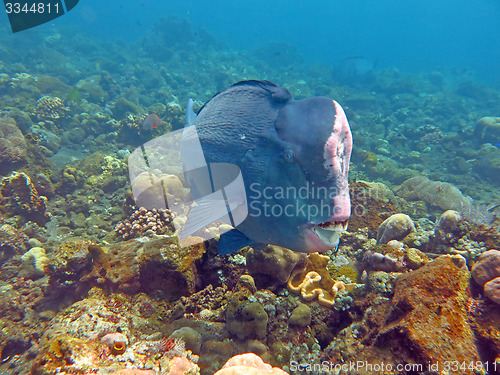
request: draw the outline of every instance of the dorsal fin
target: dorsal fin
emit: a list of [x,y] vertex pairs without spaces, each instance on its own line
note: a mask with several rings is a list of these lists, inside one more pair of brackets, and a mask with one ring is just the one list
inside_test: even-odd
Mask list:
[[237,87],[241,86],[258,87],[264,90],[266,90],[272,93],[272,99],[276,102],[280,103],[284,103],[289,100],[293,98],[287,89],[281,87],[270,81],[264,80],[243,80],[232,85],[222,90],[217,93],[208,101],[202,106],[198,112],[198,115],[212,99],[221,94]]

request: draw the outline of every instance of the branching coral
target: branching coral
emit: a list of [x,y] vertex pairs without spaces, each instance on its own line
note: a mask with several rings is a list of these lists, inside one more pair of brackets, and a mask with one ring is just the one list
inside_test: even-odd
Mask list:
[[48,119],[51,120],[56,120],[65,117],[69,109],[65,107],[61,99],[57,97],[44,96],[37,100],[37,105],[32,114],[40,120]]
[[133,212],[129,218],[116,225],[115,230],[124,240],[142,236],[149,230],[158,235],[169,233],[173,233],[173,226],[171,222],[171,218],[170,211],[166,209],[156,209],[148,210],[142,207]]

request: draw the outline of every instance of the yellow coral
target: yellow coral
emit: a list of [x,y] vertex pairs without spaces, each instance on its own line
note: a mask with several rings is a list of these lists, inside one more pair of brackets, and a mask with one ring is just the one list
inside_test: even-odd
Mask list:
[[[288,288],[293,292],[300,293],[303,299],[307,301],[313,300],[317,297],[319,303],[324,306],[331,307],[334,305],[337,294],[341,291],[346,290],[346,285],[341,281],[334,281],[332,287],[328,290],[323,289],[320,285],[320,282],[322,278],[317,272],[313,271],[308,272],[300,284],[296,286],[293,283],[295,277],[302,274],[303,270],[298,270],[293,273],[287,283]],[[351,283],[352,284],[346,284],[350,287],[356,285]]]
[[294,271],[287,282],[287,286],[289,290],[295,293],[300,293],[304,300],[310,301],[316,298],[321,305],[328,307],[332,307],[339,292],[344,290],[351,291],[356,287],[357,283],[351,283],[345,284],[341,281],[332,279],[327,268],[327,264],[330,259],[328,256],[316,253],[312,253],[307,256],[306,268]]

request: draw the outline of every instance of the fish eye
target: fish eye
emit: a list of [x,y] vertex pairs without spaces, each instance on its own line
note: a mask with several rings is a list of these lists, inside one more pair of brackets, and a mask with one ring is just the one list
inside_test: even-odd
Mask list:
[[289,149],[286,149],[284,153],[284,157],[287,162],[293,162],[294,160],[294,155],[293,150]]

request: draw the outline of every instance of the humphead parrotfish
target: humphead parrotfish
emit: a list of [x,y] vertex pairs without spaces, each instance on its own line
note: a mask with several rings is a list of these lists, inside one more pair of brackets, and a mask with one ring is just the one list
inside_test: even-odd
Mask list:
[[[349,162],[352,148],[352,137],[349,125],[342,107],[335,101],[326,97],[315,97],[295,101],[288,90],[271,82],[250,80],[237,83],[218,93],[200,109],[196,116],[192,109],[192,100],[189,101],[186,116],[187,125],[194,125],[207,163],[229,163],[239,167],[244,182],[248,214],[244,220],[233,229],[221,235],[218,246],[219,253],[226,254],[236,251],[247,245],[270,244],[281,246],[299,252],[313,252],[329,250],[338,246],[340,232],[346,229],[351,210],[348,183]],[[186,175],[186,179],[194,189],[197,185],[196,176]]]

